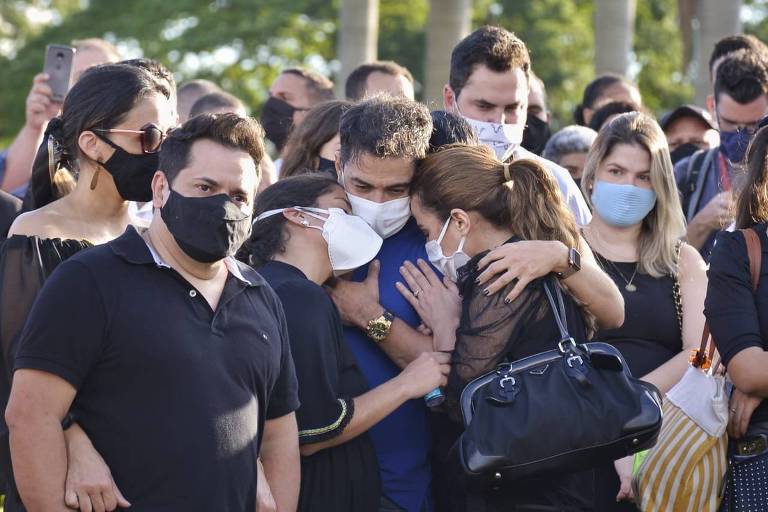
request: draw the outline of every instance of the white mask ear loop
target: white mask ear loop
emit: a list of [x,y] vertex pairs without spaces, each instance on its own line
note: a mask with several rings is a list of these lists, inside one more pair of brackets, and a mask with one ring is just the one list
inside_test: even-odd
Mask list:
[[451,219],[450,214],[448,218],[442,228],[437,240],[436,240],[439,246],[440,245],[447,231],[447,229],[451,221]]

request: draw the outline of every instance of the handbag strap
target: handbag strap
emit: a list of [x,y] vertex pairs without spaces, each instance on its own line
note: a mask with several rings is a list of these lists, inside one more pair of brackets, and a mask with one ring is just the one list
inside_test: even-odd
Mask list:
[[[751,228],[740,229],[745,239],[749,262],[751,282],[753,293],[756,293],[759,282],[762,262],[762,246],[761,241],[757,233]],[[691,360],[691,364],[695,367],[706,367],[707,364],[711,364],[716,347],[713,339],[712,341],[708,320],[706,321],[703,330],[700,346]]]
[[544,290],[550,305],[559,330],[561,339],[558,345],[559,350],[564,354],[575,347],[575,342],[567,329],[567,322],[563,297],[560,287],[555,281],[553,284],[554,294],[550,288],[549,282],[545,281],[543,283]]

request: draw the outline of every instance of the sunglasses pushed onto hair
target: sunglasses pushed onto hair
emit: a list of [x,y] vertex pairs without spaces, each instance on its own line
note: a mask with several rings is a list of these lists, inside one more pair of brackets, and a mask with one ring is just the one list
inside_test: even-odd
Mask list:
[[124,129],[93,129],[92,131],[100,133],[125,133],[140,134],[141,147],[143,153],[147,154],[158,153],[163,142],[167,137],[167,133],[161,130],[159,127],[152,123],[148,123],[138,130]]

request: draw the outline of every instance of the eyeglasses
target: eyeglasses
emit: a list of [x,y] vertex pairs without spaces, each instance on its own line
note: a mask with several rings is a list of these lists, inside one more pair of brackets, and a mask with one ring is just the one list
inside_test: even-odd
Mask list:
[[140,137],[142,152],[146,154],[157,153],[167,136],[166,132],[162,131],[159,127],[152,123],[148,123],[139,130],[121,129],[93,129],[94,132],[109,133],[127,133],[140,134]]

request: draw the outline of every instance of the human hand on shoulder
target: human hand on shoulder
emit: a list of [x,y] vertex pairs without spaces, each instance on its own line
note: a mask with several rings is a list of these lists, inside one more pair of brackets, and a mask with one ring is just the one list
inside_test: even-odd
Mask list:
[[529,283],[552,272],[564,272],[568,267],[568,254],[569,248],[559,241],[521,241],[502,245],[492,250],[479,262],[478,268],[484,269],[478,277],[478,284],[482,286],[489,282],[494,277],[498,276],[496,280],[489,284],[486,289],[486,295],[495,294],[514,281],[518,281],[504,300],[511,302],[516,299]]

